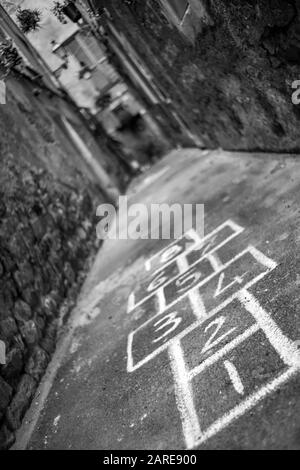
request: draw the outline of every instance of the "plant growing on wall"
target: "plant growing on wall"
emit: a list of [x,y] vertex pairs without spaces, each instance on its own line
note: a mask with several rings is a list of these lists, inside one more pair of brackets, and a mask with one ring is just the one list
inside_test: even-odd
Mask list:
[[1,42],[0,43],[0,78],[7,77],[13,68],[22,63],[22,59],[19,54],[18,50],[14,46],[12,40],[6,40]]
[[51,9],[51,11],[58,20],[59,21],[63,24],[67,24],[67,22],[66,17],[64,13],[64,8],[70,3],[68,0],[63,2],[57,1],[54,2],[54,6]]
[[72,0],[58,0],[54,2],[54,6],[50,10],[56,17],[61,23],[66,24],[68,19],[72,22],[77,23],[82,17],[80,10]]
[[25,34],[36,31],[40,28],[40,24],[42,16],[41,11],[37,9],[23,9],[19,7],[17,10],[16,15],[17,21],[21,30]]

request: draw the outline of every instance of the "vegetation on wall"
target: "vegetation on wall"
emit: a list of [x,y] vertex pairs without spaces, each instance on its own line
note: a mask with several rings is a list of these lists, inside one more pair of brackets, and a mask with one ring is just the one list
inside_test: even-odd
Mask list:
[[12,40],[6,40],[1,42],[0,43],[0,79],[6,78],[14,68],[22,63],[22,59],[19,54],[17,49],[14,46]]
[[58,20],[59,22],[63,24],[67,24],[67,20],[65,14],[64,15],[64,10],[65,6],[70,2],[68,0],[63,2],[57,1],[54,2],[54,5],[51,11]]
[[24,34],[27,34],[31,32],[37,31],[40,27],[40,23],[42,18],[42,14],[40,10],[38,9],[23,9],[19,7],[16,13],[16,17],[20,28]]

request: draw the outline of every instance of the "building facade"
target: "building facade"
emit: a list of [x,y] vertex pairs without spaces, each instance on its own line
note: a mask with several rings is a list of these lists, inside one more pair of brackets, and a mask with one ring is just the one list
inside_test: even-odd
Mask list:
[[[64,14],[77,25],[78,29],[71,35],[58,44],[54,45],[53,52],[61,56],[68,67],[68,62],[75,59],[79,68],[77,75],[73,73],[72,80],[78,82],[78,77],[85,80],[94,91],[94,103],[89,102],[89,107],[94,117],[118,145],[122,150],[123,156],[133,169],[147,166],[164,154],[174,145],[174,141],[163,127],[157,113],[153,113],[152,104],[159,103],[159,90],[151,81],[151,73],[144,69],[133,48],[128,51],[130,44],[126,42],[126,38],[121,36],[107,17],[104,26],[93,4],[84,0],[70,0],[64,10]],[[65,73],[60,68],[58,72],[62,82]]]
[[[109,59],[114,65],[131,91],[142,103],[143,107],[151,117],[172,146],[180,145],[189,146],[201,145],[201,141],[192,133],[182,117],[177,112],[167,91],[162,88],[160,81],[153,72],[152,64],[147,64],[140,53],[137,46],[136,41],[140,41],[140,38],[131,39],[121,22],[115,21],[114,14],[109,3],[102,0],[72,0],[71,3],[77,7],[85,22],[89,23],[91,27],[99,38],[103,40],[109,54]],[[126,5],[130,3],[125,1]]]
[[3,160],[9,155],[29,161],[48,170],[59,179],[76,178],[77,172],[82,173],[111,200],[116,200],[122,185],[122,171],[119,167],[119,162],[115,155],[108,150],[104,139],[96,139],[92,132],[87,120],[66,92],[60,86],[52,72],[28,40],[9,16],[2,6],[0,6],[0,44],[10,41],[17,48],[21,63],[17,66],[13,66],[9,74],[5,78],[5,104],[1,105],[0,124],[1,136],[1,155]]
[[[150,70],[153,81],[160,92],[159,104],[180,118],[191,134],[198,137],[206,147],[214,148],[219,146],[229,149],[292,151],[299,149],[299,138],[298,131],[300,115],[298,107],[291,103],[292,83],[298,78],[300,71],[300,8],[298,3],[284,0],[262,0],[243,2],[232,0],[127,0],[90,0],[92,5],[105,29],[118,35],[128,51],[132,48],[145,69]],[[153,103],[154,108],[160,106]]]

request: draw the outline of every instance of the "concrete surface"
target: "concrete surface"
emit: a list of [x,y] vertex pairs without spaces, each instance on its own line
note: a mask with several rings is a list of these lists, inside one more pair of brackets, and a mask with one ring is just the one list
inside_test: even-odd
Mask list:
[[[211,449],[300,449],[300,350],[299,290],[300,280],[300,235],[299,214],[300,164],[298,156],[286,155],[228,153],[222,151],[204,152],[186,149],[171,153],[130,188],[131,202],[195,202],[205,204],[205,240],[187,244],[180,242],[178,250],[166,248],[171,241],[106,241],[87,280],[67,332],[62,336],[54,358],[19,434],[15,449],[180,449],[190,448]],[[159,289],[150,293],[146,289],[155,277]]]

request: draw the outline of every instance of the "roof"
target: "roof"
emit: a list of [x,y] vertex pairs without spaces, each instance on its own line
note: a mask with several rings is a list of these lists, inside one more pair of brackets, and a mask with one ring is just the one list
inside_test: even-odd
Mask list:
[[66,36],[66,33],[61,40],[53,47],[53,53],[57,52],[60,48],[65,46],[72,42],[73,40],[80,31],[80,27],[76,27],[76,29],[70,32],[69,30]]

